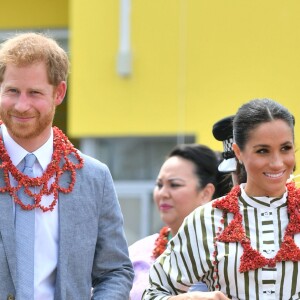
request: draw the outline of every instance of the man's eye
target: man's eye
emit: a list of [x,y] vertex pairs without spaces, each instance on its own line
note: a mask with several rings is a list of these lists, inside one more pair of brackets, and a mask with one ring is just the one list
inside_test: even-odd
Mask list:
[[293,147],[289,145],[287,146],[282,147],[283,152],[284,151],[288,151],[292,149],[293,149]]

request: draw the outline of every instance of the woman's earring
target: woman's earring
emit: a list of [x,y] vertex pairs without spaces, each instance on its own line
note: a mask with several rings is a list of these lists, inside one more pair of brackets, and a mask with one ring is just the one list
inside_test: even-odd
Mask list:
[[243,165],[243,163],[240,159],[239,161],[239,164],[242,165]]

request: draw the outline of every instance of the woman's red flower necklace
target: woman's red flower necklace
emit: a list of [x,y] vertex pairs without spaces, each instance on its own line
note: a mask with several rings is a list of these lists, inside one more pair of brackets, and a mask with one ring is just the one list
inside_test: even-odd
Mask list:
[[169,240],[170,232],[170,228],[166,226],[160,230],[159,235],[155,242],[155,248],[154,248],[152,253],[153,258],[155,259],[161,255],[164,251],[166,248],[167,244]]
[[[242,224],[242,216],[239,210],[238,199],[240,195],[240,187],[238,186],[234,187],[229,194],[213,203],[213,207],[223,210],[223,216],[222,223],[224,223],[224,218],[227,213],[233,213],[233,219],[225,229],[221,233],[221,227],[215,239],[215,251],[214,256],[216,257],[217,250],[216,245],[216,241],[225,242],[240,242],[244,250],[240,260],[240,266],[239,271],[244,272],[257,269],[266,266],[274,268],[277,262],[286,261],[294,261],[292,262],[300,261],[300,249],[295,243],[293,238],[295,234],[300,232],[300,191],[296,187],[294,182],[291,182],[286,185],[288,193],[287,200],[287,209],[289,217],[289,224],[288,224],[279,250],[274,258],[266,258],[256,250],[252,248],[249,237],[247,237]],[[213,262],[216,266],[217,261]]]
[[[8,192],[13,198],[16,204],[20,205],[25,210],[31,210],[35,208],[40,208],[43,212],[52,211],[57,203],[58,199],[58,193],[61,192],[66,194],[72,192],[76,179],[76,169],[79,169],[83,167],[83,160],[79,155],[77,150],[63,133],[57,127],[53,127],[54,139],[52,159],[46,170],[41,177],[31,178],[19,171],[13,164],[4,146],[3,138],[0,135],[0,158],[1,162],[0,167],[4,173],[4,178],[5,186],[0,188],[0,193],[4,193]],[[33,205],[26,205],[18,198],[18,191],[24,186],[24,192],[35,200]],[[60,178],[64,172],[69,172],[71,177],[71,181],[67,187],[62,187],[59,183]],[[50,195],[53,194],[54,198],[51,204],[47,208],[40,203],[43,195]],[[16,180],[17,184],[16,186],[12,186],[10,182],[9,173]],[[37,187],[38,192],[36,194],[30,190],[30,187]],[[48,183],[51,178],[55,179],[48,187]],[[63,160],[64,164],[60,166]],[[72,162],[76,159],[76,163]]]

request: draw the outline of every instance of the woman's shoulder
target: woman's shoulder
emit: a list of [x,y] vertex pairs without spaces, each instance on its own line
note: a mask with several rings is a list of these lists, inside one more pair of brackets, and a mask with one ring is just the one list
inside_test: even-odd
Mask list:
[[129,253],[130,258],[135,260],[136,259],[144,257],[146,255],[151,257],[152,252],[154,248],[155,242],[159,234],[157,233],[155,233],[155,234],[147,236],[135,242],[131,245],[128,247]]
[[194,223],[194,219],[201,219],[211,221],[212,219],[212,215],[216,218],[218,218],[214,220],[216,220],[223,217],[223,212],[221,209],[217,208],[215,204],[218,203],[216,202],[220,200],[224,197],[219,197],[221,198],[217,198],[203,205],[199,206],[186,217],[188,224],[193,223]]
[[223,196],[218,198],[217,198],[210,201],[202,205],[201,205],[198,207],[192,212],[196,213],[200,213],[202,211],[212,210],[216,210],[215,203],[217,203],[217,201],[219,201],[225,197]]

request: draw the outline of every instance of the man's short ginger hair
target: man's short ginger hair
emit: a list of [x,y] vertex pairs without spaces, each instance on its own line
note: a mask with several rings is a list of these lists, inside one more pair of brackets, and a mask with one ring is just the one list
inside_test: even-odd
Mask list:
[[2,82],[7,65],[10,64],[20,67],[27,66],[41,62],[45,62],[47,69],[49,83],[54,86],[56,86],[62,81],[66,81],[69,73],[69,61],[67,53],[61,48],[55,40],[43,34],[30,32],[32,33],[25,33],[19,34],[14,37],[7,40],[1,44],[0,51],[0,83]]

